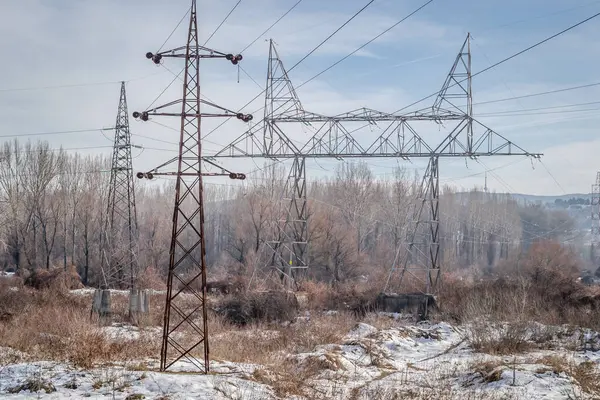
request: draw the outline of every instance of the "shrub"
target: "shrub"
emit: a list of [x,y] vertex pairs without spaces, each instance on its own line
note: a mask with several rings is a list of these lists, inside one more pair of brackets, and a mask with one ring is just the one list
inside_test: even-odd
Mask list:
[[165,280],[161,275],[156,267],[150,266],[139,273],[137,279],[137,283],[139,288],[147,289],[162,290],[166,290],[166,284]]
[[38,289],[45,289],[66,290],[83,288],[84,287],[75,266],[71,265],[64,269],[59,267],[48,269],[35,269],[25,280],[25,285]]
[[287,321],[292,322],[296,319],[298,312],[298,302],[294,294],[290,292],[276,291],[267,291],[263,292],[251,292],[243,294],[239,296],[226,298],[215,306],[215,311],[230,322],[236,325],[245,325],[252,322],[261,321],[271,322],[278,321]]

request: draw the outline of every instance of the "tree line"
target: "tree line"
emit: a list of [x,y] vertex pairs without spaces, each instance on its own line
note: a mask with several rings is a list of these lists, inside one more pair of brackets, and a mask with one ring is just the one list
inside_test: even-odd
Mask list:
[[[0,214],[2,221],[0,259],[3,269],[28,270],[74,265],[86,285],[100,284],[101,247],[110,173],[110,159],[105,156],[89,156],[52,149],[47,142],[23,143],[15,140],[3,144],[0,153]],[[378,180],[366,163],[340,162],[333,176],[309,182],[307,200],[309,213],[308,228],[310,273],[314,278],[330,282],[338,282],[390,268],[395,259],[396,249],[406,244],[413,226],[413,211],[419,200],[420,177],[398,167],[392,179]],[[443,266],[454,269],[477,268],[490,271],[500,261],[517,257],[536,241],[550,239],[573,243],[573,222],[566,213],[517,203],[510,195],[477,191],[457,192],[452,186],[443,186],[440,197],[440,253]],[[230,273],[247,271],[266,263],[266,257],[262,252],[264,241],[272,240],[277,231],[274,222],[284,216],[286,172],[282,165],[266,164],[264,168],[243,186],[208,182],[204,188],[205,209],[206,255],[210,270]],[[136,262],[141,270],[151,267],[165,275],[168,265],[175,180],[147,181],[135,179],[138,227],[137,231]]]

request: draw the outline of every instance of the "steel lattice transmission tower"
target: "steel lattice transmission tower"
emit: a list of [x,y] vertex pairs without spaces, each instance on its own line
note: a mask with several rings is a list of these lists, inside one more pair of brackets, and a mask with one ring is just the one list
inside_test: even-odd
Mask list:
[[[164,371],[184,357],[196,368],[204,373],[209,372],[209,351],[206,297],[206,257],[204,227],[203,176],[228,176],[232,179],[245,179],[245,174],[238,174],[222,169],[218,172],[203,172],[201,133],[201,119],[208,117],[235,117],[246,122],[252,119],[251,115],[237,113],[201,99],[200,88],[200,59],[209,58],[223,58],[235,65],[242,59],[241,55],[227,54],[198,45],[198,33],[196,0],[192,1],[186,45],[170,50],[146,54],[147,58],[159,65],[167,57],[184,58],[185,65],[182,98],[142,112],[134,112],[133,117],[146,121],[152,116],[175,116],[181,118],[181,126],[178,156],[147,172],[139,172],[136,177],[151,179],[155,176],[176,176],[175,196],[167,287],[160,369]],[[196,307],[191,310],[181,303],[181,294],[185,291],[196,297]],[[201,104],[205,104],[217,109],[217,113],[201,113]],[[180,336],[185,327],[192,333],[193,340],[190,342]],[[174,105],[181,105],[181,112],[170,112],[165,109]],[[162,171],[168,166],[176,166],[176,171]],[[209,165],[220,168],[217,164],[207,161]],[[195,351],[197,347],[203,348],[200,352]],[[196,356],[201,353],[201,360]]]
[[398,252],[384,289],[386,291],[394,273],[399,269],[399,287],[408,273],[419,280],[423,279],[419,275],[424,276],[425,286],[424,294],[435,294],[441,276],[440,259],[440,239],[439,234],[440,224],[439,201],[440,192],[439,183],[439,162],[440,154],[445,152],[449,147],[453,148],[457,143],[454,139],[460,134],[464,134],[465,140],[462,150],[466,151],[463,156],[475,158],[473,136],[472,80],[471,63],[470,38],[469,32],[434,102],[432,109],[432,114],[439,117],[440,122],[449,119],[454,120],[455,113],[462,116],[455,130],[439,145],[433,150],[423,177],[418,196],[418,202],[413,212],[413,221],[414,227],[407,239],[407,247],[401,262],[398,264]]
[[592,191],[591,206],[592,210],[591,215],[591,220],[592,224],[591,231],[592,236],[591,247],[592,262],[596,270],[596,276],[600,276],[600,173],[598,171],[595,182],[592,186]]
[[[468,34],[432,107],[404,114],[387,113],[367,108],[362,108],[331,116],[306,111],[301,105],[291,83],[271,42],[266,93],[266,113],[262,124],[258,123],[210,158],[261,158],[294,160],[295,165],[302,165],[297,161],[312,158],[344,159],[349,158],[391,158],[407,160],[414,158],[427,158],[429,162],[417,196],[419,200],[411,212],[412,224],[405,245],[399,248],[383,290],[400,288],[406,276],[412,276],[423,283],[421,293],[435,293],[440,276],[439,209],[439,161],[444,158],[463,158],[474,159],[491,156],[525,156],[539,158],[542,154],[530,153],[475,119],[472,110],[470,36]],[[311,127],[315,133],[300,143],[290,137],[290,130],[281,127],[293,123]],[[288,260],[279,249],[293,248],[294,234],[280,234],[273,247],[282,263]],[[440,123],[446,124],[449,131],[435,146],[422,138],[431,134],[431,126],[437,131]],[[300,182],[295,186],[306,187],[305,168],[291,168],[289,182]],[[306,214],[289,214],[278,223],[289,227],[294,220],[302,218],[302,225],[306,226]],[[370,129],[374,126],[380,127],[380,133],[374,138]],[[420,132],[416,124],[430,125],[426,132]],[[303,193],[291,191],[286,188],[286,193]],[[307,195],[296,195],[297,200]],[[283,245],[282,236],[289,245]]]
[[115,127],[115,134],[107,208],[104,224],[102,267],[104,286],[128,286],[131,290],[135,286],[136,272],[136,252],[137,220],[131,150],[132,146],[131,142],[126,95],[125,82],[122,82],[118,110]]
[[271,230],[276,236],[265,242],[271,253],[268,258],[271,267],[275,268],[286,282],[288,287],[297,281],[298,270],[306,270],[308,266],[308,218],[306,172],[306,159],[290,140],[282,144],[282,138],[286,137],[278,122],[287,117],[300,114],[304,111],[292,83],[275,47],[273,40],[270,40],[265,96],[264,123],[264,147],[267,154],[274,154],[289,146],[297,151],[283,189],[282,200],[276,208],[278,210],[274,222],[276,226]]

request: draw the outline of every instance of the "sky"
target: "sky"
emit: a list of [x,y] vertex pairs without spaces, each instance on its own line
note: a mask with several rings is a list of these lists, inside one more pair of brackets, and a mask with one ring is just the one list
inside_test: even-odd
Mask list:
[[[4,59],[0,67],[0,140],[47,140],[53,148],[78,149],[81,154],[111,154],[112,131],[99,129],[113,127],[118,106],[120,81],[126,81],[129,114],[181,98],[181,82],[174,77],[183,67],[182,60],[168,59],[159,67],[145,58],[145,53],[161,48],[168,49],[186,44],[187,19],[175,29],[189,7],[190,0],[129,0],[1,0],[0,5],[0,47]],[[600,165],[600,139],[596,126],[600,108],[600,85],[546,95],[502,101],[498,100],[600,82],[596,70],[600,59],[600,17],[582,25],[473,78],[474,118],[529,152],[544,154],[540,162],[520,156],[483,157],[479,160],[445,159],[440,162],[440,182],[466,189],[483,185],[487,169],[487,186],[494,191],[547,195],[589,192]],[[338,65],[296,90],[304,109],[327,115],[365,107],[392,113],[440,89],[467,34],[471,33],[472,72],[476,73],[600,11],[600,1],[544,0],[515,1],[436,0]],[[201,61],[202,94],[219,105],[237,111],[264,89],[270,38],[288,70],[366,4],[367,0],[303,0],[265,35],[260,35],[298,0],[241,0],[231,15],[208,41],[207,47],[235,54],[257,39],[243,54],[242,70],[220,59]],[[290,78],[297,87],[420,7],[426,1],[406,0],[377,0],[290,72]],[[159,117],[147,122],[130,119],[134,148],[134,170],[149,170],[176,155],[178,118]],[[201,43],[205,42],[238,1],[197,0]],[[232,119],[205,138],[204,153],[213,154],[248,129],[248,124]],[[426,161],[369,158],[365,160],[379,179],[389,177],[397,165],[423,173]],[[354,160],[309,160],[307,169],[310,180],[333,175],[337,164]],[[252,174],[265,160],[222,160],[225,167],[248,173],[248,179],[260,179]],[[437,146],[443,126],[418,127],[420,135],[432,146]],[[243,111],[254,112],[254,122],[261,121],[264,97],[260,96]],[[291,134],[300,142],[309,136],[308,129],[298,129]],[[206,133],[223,121],[212,119],[202,123]],[[431,107],[433,99],[418,104],[413,109]],[[372,132],[358,138],[366,143],[376,135]],[[89,132],[55,133],[90,129]],[[175,82],[155,100],[175,78]]]

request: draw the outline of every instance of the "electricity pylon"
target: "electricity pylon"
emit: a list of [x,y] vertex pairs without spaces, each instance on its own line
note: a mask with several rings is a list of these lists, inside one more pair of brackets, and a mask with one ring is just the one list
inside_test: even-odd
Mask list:
[[591,256],[593,265],[596,269],[596,276],[600,277],[600,172],[597,172],[596,180],[592,187],[591,210],[592,208],[591,217],[592,226],[591,229],[592,238],[591,245]]
[[[468,35],[432,107],[402,115],[363,108],[332,116],[327,116],[307,111],[301,106],[290,80],[283,68],[275,69],[272,65],[282,65],[271,40],[266,96],[266,106],[268,110],[262,123],[258,123],[210,158],[268,158],[272,159],[347,158],[374,158],[378,157],[407,159],[414,158],[427,158],[429,162],[419,192],[419,200],[412,211],[413,225],[405,249],[399,249],[383,291],[393,286],[401,286],[406,275],[414,276],[423,283],[421,291],[426,294],[435,293],[441,272],[439,261],[439,163],[440,159],[457,157],[473,159],[484,156],[529,156],[538,159],[542,154],[528,152],[475,119],[472,110],[470,34]],[[448,125],[449,131],[437,145],[430,145],[415,127],[417,123],[442,124]],[[299,145],[291,138],[289,130],[282,126],[294,123],[313,128],[315,133]],[[275,249],[277,258],[287,260],[280,250],[293,248],[292,235],[285,236],[288,246],[280,245]],[[296,181],[305,183],[306,178],[302,176],[303,171],[295,171],[293,167],[289,175]],[[371,127],[381,125],[382,132],[373,139]],[[297,216],[288,214],[286,223],[289,227]],[[282,89],[278,91],[269,90],[276,85]],[[280,98],[276,101],[272,100],[276,92]],[[356,129],[356,123],[364,123]],[[278,77],[273,71],[279,71]]]
[[[288,287],[292,286],[297,279],[297,271],[301,269],[305,271],[308,267],[308,219],[306,173],[306,157],[295,156],[283,189],[282,201],[274,208],[278,211],[274,218],[275,228],[270,230],[275,236],[265,242],[271,253],[268,258],[270,266],[278,271]],[[263,137],[266,154],[276,153],[282,147],[281,138],[286,136],[278,124],[278,120],[287,116],[293,116],[303,112],[303,108],[285,68],[279,56],[272,40],[270,40],[268,68],[265,96],[264,123]],[[294,146],[290,140],[287,144]]]
[[[178,156],[147,172],[138,172],[136,177],[151,179],[156,176],[176,176],[176,181],[166,300],[164,319],[160,370],[164,371],[184,357],[196,368],[206,374],[209,370],[209,341],[206,298],[206,259],[204,221],[203,176],[228,176],[232,179],[245,179],[245,175],[231,172],[221,168],[220,172],[203,172],[201,132],[201,119],[208,117],[235,117],[246,122],[252,119],[251,115],[237,113],[200,99],[200,59],[217,58],[226,59],[236,66],[243,56],[224,53],[198,45],[197,9],[196,0],[192,1],[186,45],[169,50],[146,54],[146,57],[158,65],[166,58],[183,58],[185,62],[182,98],[142,112],[133,112],[134,117],[146,122],[152,116],[173,116],[181,118],[181,126]],[[183,291],[193,294],[198,305],[191,310],[180,302]],[[217,113],[201,113],[201,103],[217,109]],[[169,112],[166,108],[179,104],[182,108],[180,112]],[[202,358],[198,360],[195,348],[202,345]],[[189,328],[192,335],[191,339],[185,336],[184,328]],[[176,171],[164,171],[165,167],[176,165]],[[207,161],[209,165],[220,168],[217,164]]]
[[131,151],[131,136],[129,126],[125,82],[121,83],[120,97],[116,121],[107,209],[104,222],[101,268],[105,287],[116,286],[134,288],[137,273],[136,258],[137,216],[136,212]]

